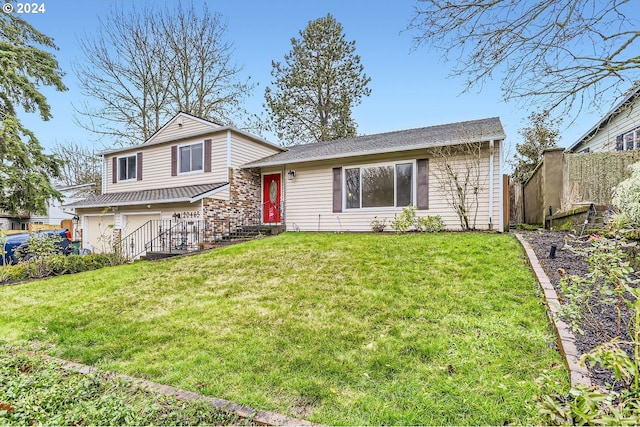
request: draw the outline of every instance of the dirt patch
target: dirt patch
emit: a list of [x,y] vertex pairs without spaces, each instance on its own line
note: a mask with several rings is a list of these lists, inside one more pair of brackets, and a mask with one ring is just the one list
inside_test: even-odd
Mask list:
[[[581,256],[568,249],[568,245],[575,247],[591,244],[585,239],[577,239],[577,236],[568,232],[543,230],[539,231],[517,231],[531,246],[546,273],[559,296],[563,295],[560,283],[563,274],[585,276],[589,271],[589,263]],[[574,332],[576,340],[576,347],[581,355],[589,352],[594,348],[616,336],[618,331],[618,315],[615,305],[603,306],[594,314],[598,321],[599,327],[584,327],[583,333]],[[594,366],[588,366],[590,377],[594,385],[602,386],[606,383],[615,384],[615,380],[609,372]],[[622,310],[622,321],[623,325],[621,339],[628,339],[627,327],[630,317],[627,310]],[[552,245],[556,246],[555,257],[551,258]]]

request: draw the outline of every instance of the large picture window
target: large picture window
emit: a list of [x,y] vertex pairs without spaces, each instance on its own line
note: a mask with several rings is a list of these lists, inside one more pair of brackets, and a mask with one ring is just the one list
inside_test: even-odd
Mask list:
[[180,173],[185,173],[197,171],[203,171],[203,143],[198,143],[196,144],[188,145],[179,147],[179,157]]
[[398,163],[345,169],[346,209],[389,207],[402,207],[413,204],[413,189],[414,185],[413,172],[413,163]]
[[137,178],[137,155],[130,155],[132,156],[120,157],[118,159],[118,181],[132,180]]

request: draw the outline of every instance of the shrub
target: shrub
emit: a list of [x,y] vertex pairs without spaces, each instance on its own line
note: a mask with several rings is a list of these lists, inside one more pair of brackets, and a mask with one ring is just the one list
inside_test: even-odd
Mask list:
[[614,188],[613,192],[612,203],[632,222],[636,224],[640,224],[640,162],[630,165],[628,169],[631,171],[630,177],[622,181]]
[[444,228],[444,222],[441,217],[436,215],[437,216],[417,217],[419,227],[417,227],[420,231],[427,232],[441,232]]
[[386,219],[380,220],[376,217],[374,217],[374,218],[370,223],[371,228],[373,232],[383,232],[386,227]]
[[438,232],[444,230],[444,222],[440,216],[435,216],[419,217],[416,213],[417,208],[412,205],[404,207],[400,215],[397,215],[391,223],[391,227],[398,233],[405,233],[411,230],[422,232]]
[[56,275],[70,274],[99,269],[108,266],[113,266],[123,264],[126,259],[116,254],[92,254],[94,253],[83,256],[79,255],[71,255],[67,256],[59,255],[53,255],[38,259],[36,258],[13,265],[8,265],[2,266],[0,277],[0,283],[4,282],[17,281],[41,278]]

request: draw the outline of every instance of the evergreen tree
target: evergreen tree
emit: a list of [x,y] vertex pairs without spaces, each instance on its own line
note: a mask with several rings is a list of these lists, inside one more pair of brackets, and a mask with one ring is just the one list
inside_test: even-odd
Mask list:
[[272,62],[273,89],[268,86],[265,92],[266,110],[270,117],[267,129],[275,132],[283,145],[291,145],[352,137],[356,135],[356,125],[351,115],[352,106],[360,104],[362,97],[370,95],[370,90],[367,86],[371,79],[363,73],[364,68],[360,62],[360,57],[355,54],[355,41],[346,41],[342,26],[329,14],[325,17],[309,22],[306,28],[300,32],[301,39],[291,38],[292,49],[284,58],[285,62]]
[[52,116],[47,100],[37,89],[43,85],[52,86],[61,91],[67,90],[62,81],[62,73],[54,56],[36,46],[57,49],[52,39],[41,33],[23,20],[12,14],[0,13],[0,155],[2,162],[0,169],[0,210],[16,215],[18,212],[45,213],[48,201],[53,197],[60,199],[62,195],[52,187],[51,179],[59,176],[60,166],[55,157],[44,154],[42,147],[33,133],[22,126],[17,116],[16,105],[20,106],[26,112],[38,112],[43,120],[49,120]]
[[522,143],[516,144],[516,156],[511,162],[514,167],[514,171],[512,174],[512,179],[517,182],[524,183],[530,178],[538,164],[542,160],[544,151],[548,149],[557,147],[557,140],[559,133],[558,127],[561,121],[560,119],[551,119],[548,111],[534,112],[529,115],[530,126],[522,129],[519,132],[523,139]]

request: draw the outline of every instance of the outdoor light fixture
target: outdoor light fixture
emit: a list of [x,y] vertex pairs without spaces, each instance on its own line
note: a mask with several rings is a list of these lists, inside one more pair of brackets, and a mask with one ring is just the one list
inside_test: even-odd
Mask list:
[[289,180],[293,180],[295,176],[296,173],[295,170],[289,170],[287,174],[288,174],[288,178]]
[[549,258],[551,259],[555,259],[557,247],[556,244],[552,244],[550,249]]

